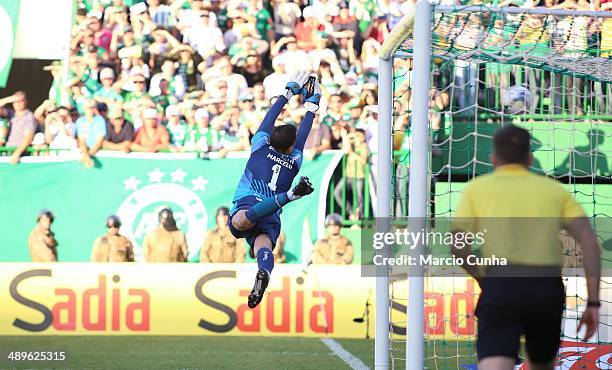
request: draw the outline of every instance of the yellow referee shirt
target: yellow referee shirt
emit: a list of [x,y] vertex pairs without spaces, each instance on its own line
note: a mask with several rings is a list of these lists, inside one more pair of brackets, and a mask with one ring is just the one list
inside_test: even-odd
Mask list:
[[453,223],[456,229],[474,232],[484,232],[484,244],[482,248],[482,257],[506,257],[509,264],[546,266],[560,266],[562,262],[562,247],[558,235],[564,224],[575,218],[585,216],[585,212],[568,191],[557,181],[529,172],[524,166],[512,164],[498,167],[490,174],[480,176],[469,182],[464,189],[458,205]]

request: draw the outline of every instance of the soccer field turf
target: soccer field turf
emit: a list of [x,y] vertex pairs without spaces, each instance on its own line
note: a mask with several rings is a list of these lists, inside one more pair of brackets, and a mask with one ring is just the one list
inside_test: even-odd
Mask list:
[[[107,369],[195,369],[343,369],[350,368],[319,339],[315,338],[281,337],[243,337],[221,336],[217,337],[203,336],[199,337],[139,336],[65,336],[23,337],[0,337],[1,369],[13,368],[78,369],[84,368]],[[457,369],[459,364],[475,363],[473,344],[466,342],[436,341],[434,350],[433,342],[426,346],[427,365],[427,369]],[[8,351],[66,351],[68,359],[64,362],[19,362],[7,362],[6,358]],[[336,339],[343,347],[367,366],[373,369],[374,357],[374,341],[363,339]],[[396,357],[403,357],[402,343],[398,341]],[[394,364],[399,368],[403,368],[404,363],[400,361]],[[436,360],[431,359],[435,354]]]

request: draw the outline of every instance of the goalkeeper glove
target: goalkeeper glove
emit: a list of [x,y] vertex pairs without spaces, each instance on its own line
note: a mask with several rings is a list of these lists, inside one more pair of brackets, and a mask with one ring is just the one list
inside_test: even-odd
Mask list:
[[303,96],[305,97],[305,101],[304,106],[307,111],[314,113],[318,110],[321,97],[321,89],[318,80],[314,77],[311,81],[311,86],[307,85],[303,87],[302,92]]
[[304,86],[308,81],[309,76],[307,72],[303,71],[297,71],[291,76],[289,81],[286,86],[286,90],[284,96],[289,100],[294,95],[299,94]]

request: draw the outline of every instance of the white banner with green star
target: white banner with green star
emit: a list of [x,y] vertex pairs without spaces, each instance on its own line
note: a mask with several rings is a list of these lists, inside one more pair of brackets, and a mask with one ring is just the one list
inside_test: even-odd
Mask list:
[[8,79],[12,63],[14,44],[20,5],[21,1],[19,0],[0,0],[0,88],[4,88]]
[[[215,211],[220,205],[230,208],[234,190],[243,171],[248,157],[216,159],[196,159],[194,154],[163,154],[102,152],[96,159],[94,168],[88,169],[73,158],[58,159],[51,157],[24,157],[21,164],[14,166],[0,160],[0,186],[3,196],[3,204],[0,208],[0,232],[3,242],[3,251],[0,255],[0,262],[30,261],[27,245],[28,234],[35,224],[38,211],[43,208],[51,209],[55,216],[53,228],[59,243],[58,251],[59,261],[88,261],[93,241],[105,232],[105,218],[112,214],[118,215],[122,222],[121,232],[132,240],[136,248],[136,260],[140,258],[140,245],[145,235],[158,225],[156,209],[163,205],[173,208],[178,227],[186,233],[190,261],[199,260],[199,251],[208,229],[215,227]],[[301,262],[301,244],[313,240],[322,232],[325,213],[325,201],[331,176],[342,155],[336,151],[320,155],[312,161],[305,161],[299,175],[309,176],[316,188],[315,193],[285,207],[281,216],[283,229],[286,235],[285,250],[288,264]]]

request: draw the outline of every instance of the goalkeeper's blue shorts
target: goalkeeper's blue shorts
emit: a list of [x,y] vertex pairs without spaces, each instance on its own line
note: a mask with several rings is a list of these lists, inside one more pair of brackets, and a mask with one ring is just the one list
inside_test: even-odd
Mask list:
[[245,238],[250,247],[254,249],[254,242],[257,235],[266,234],[272,242],[271,248],[274,249],[281,230],[281,222],[279,212],[276,212],[259,220],[255,226],[247,230],[239,230],[234,227],[232,223],[232,217],[241,209],[247,210],[249,209],[260,201],[256,196],[250,195],[236,200],[231,211],[228,223],[231,234],[238,239]]
[[526,342],[526,350],[528,357],[533,363],[544,364],[553,360],[557,354],[560,343],[562,315],[565,303],[565,291],[561,277],[557,276],[552,277],[485,277],[480,281],[481,293],[476,310],[478,321],[477,355],[479,360],[487,357],[498,356],[510,357],[518,360],[521,336],[525,334]]

